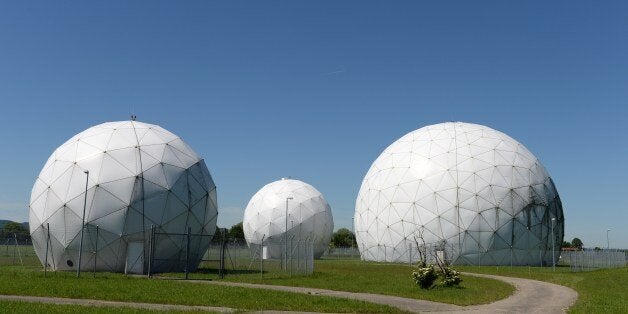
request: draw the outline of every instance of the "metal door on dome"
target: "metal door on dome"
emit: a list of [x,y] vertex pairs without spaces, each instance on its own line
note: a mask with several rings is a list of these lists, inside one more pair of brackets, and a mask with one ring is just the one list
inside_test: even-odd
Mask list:
[[125,273],[130,274],[143,274],[144,242],[129,242],[127,248],[127,256],[125,268]]

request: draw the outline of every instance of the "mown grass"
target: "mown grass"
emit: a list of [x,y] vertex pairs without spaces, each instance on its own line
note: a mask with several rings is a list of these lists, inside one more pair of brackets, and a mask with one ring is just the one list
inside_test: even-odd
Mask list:
[[29,245],[21,245],[17,246],[5,244],[0,245],[0,265],[18,265],[37,266],[41,265],[35,254],[33,247]]
[[150,280],[143,278],[126,277],[120,274],[99,273],[96,278],[91,278],[90,272],[84,273],[83,278],[75,278],[75,273],[63,272],[49,272],[46,279],[40,268],[21,266],[0,266],[0,294],[60,297],[168,304],[218,306],[250,310],[314,311],[321,312],[401,312],[395,308],[354,300],[257,289],[217,286],[206,284],[185,283],[176,281]]
[[[469,305],[490,303],[507,297],[513,293],[515,289],[509,284],[497,280],[467,276],[463,276],[463,281],[459,287],[450,288],[438,287],[428,290],[421,290],[414,283],[410,275],[414,268],[406,264],[391,264],[367,262],[356,260],[319,260],[315,261],[314,274],[310,276],[290,276],[280,272],[267,273],[261,280],[259,272],[230,272],[225,276],[224,281],[256,283],[317,288],[356,292],[362,292],[398,296],[461,305]],[[201,269],[201,273],[191,274],[191,278],[218,280],[214,270],[208,269]],[[163,274],[167,276],[180,276],[180,274]]]
[[459,267],[462,271],[533,279],[557,284],[569,287],[577,291],[579,296],[574,306],[569,309],[569,313],[628,313],[628,267],[613,269],[601,269],[593,271],[573,273],[569,267],[557,267],[555,272],[549,267],[505,267],[485,266],[481,267],[473,266]]
[[[152,311],[148,310],[118,307],[100,307],[94,306],[72,305],[47,304],[41,303],[33,303],[17,301],[0,301],[0,313],[36,313],[63,314],[72,313],[103,314],[114,313],[126,314],[149,313],[159,312],[157,311]],[[170,312],[171,313],[198,313],[198,311],[192,312],[180,311]]]

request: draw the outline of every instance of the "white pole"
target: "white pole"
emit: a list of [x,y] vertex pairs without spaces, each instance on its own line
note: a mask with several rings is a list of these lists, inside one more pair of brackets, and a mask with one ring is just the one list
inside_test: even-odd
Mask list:
[[552,223],[551,225],[552,231],[552,248],[553,266],[553,271],[555,271],[555,263],[556,265],[555,258],[555,244],[554,227],[554,223],[556,219],[554,218],[551,219]]
[[83,242],[84,235],[85,219],[86,205],[87,197],[87,193],[89,176],[89,172],[90,171],[86,170],[84,172],[86,175],[85,196],[84,201],[84,205],[82,219],[82,223],[79,252],[77,270],[77,278],[79,278],[80,277],[81,265]]
[[287,197],[286,200],[285,220],[285,228],[284,241],[285,239],[284,248],[285,248],[284,255],[285,264],[284,265],[284,270],[287,270],[287,264],[288,258],[287,260],[288,246],[288,201],[293,199],[293,197]]
[[607,229],[607,235],[606,233],[607,237],[607,250],[610,250],[610,248],[609,235],[610,229]]
[[610,246],[609,235],[610,229],[607,229],[607,251],[606,253],[608,257],[608,266],[610,269]]

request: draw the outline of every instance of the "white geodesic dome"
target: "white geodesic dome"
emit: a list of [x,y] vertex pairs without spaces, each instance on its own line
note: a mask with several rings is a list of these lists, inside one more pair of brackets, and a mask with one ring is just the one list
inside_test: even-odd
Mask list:
[[[91,270],[95,267],[99,271],[142,273],[146,271],[149,258],[151,227],[156,233],[183,234],[189,231],[197,236],[192,237],[190,243],[189,268],[196,269],[215,231],[217,215],[216,187],[204,161],[179,137],[158,126],[134,121],[107,122],[90,128],[74,136],[54,151],[42,169],[32,189],[29,220],[32,239],[38,258],[44,263],[47,255],[48,265],[56,270],[71,270],[77,268],[84,206],[85,210],[85,224],[81,268]],[[153,246],[153,271],[176,271],[185,268],[187,237],[159,234]]]
[[[263,238],[265,244],[281,244],[285,242],[287,232],[287,238],[293,246],[313,243],[313,252],[314,258],[320,258],[329,244],[333,230],[333,220],[330,206],[319,191],[307,183],[293,179],[285,178],[265,185],[250,200],[245,210],[243,222],[243,227],[246,241],[251,245],[261,245]],[[276,249],[269,251],[273,258],[279,258],[282,250]],[[286,220],[286,205],[288,215]]]
[[409,133],[393,143],[375,160],[364,179],[356,201],[355,224],[357,242],[363,259],[377,261],[414,261],[418,260],[417,243],[442,252],[451,260],[458,264],[511,265],[538,265],[551,264],[554,258],[558,258],[563,237],[564,220],[561,202],[553,181],[537,158],[520,143],[503,133],[481,125],[457,122],[450,122],[427,126]]

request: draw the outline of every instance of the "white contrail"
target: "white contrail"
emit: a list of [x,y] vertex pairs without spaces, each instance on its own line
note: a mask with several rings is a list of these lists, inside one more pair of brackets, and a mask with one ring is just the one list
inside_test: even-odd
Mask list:
[[323,74],[324,75],[330,75],[343,73],[348,72],[344,69],[341,69],[334,71]]

